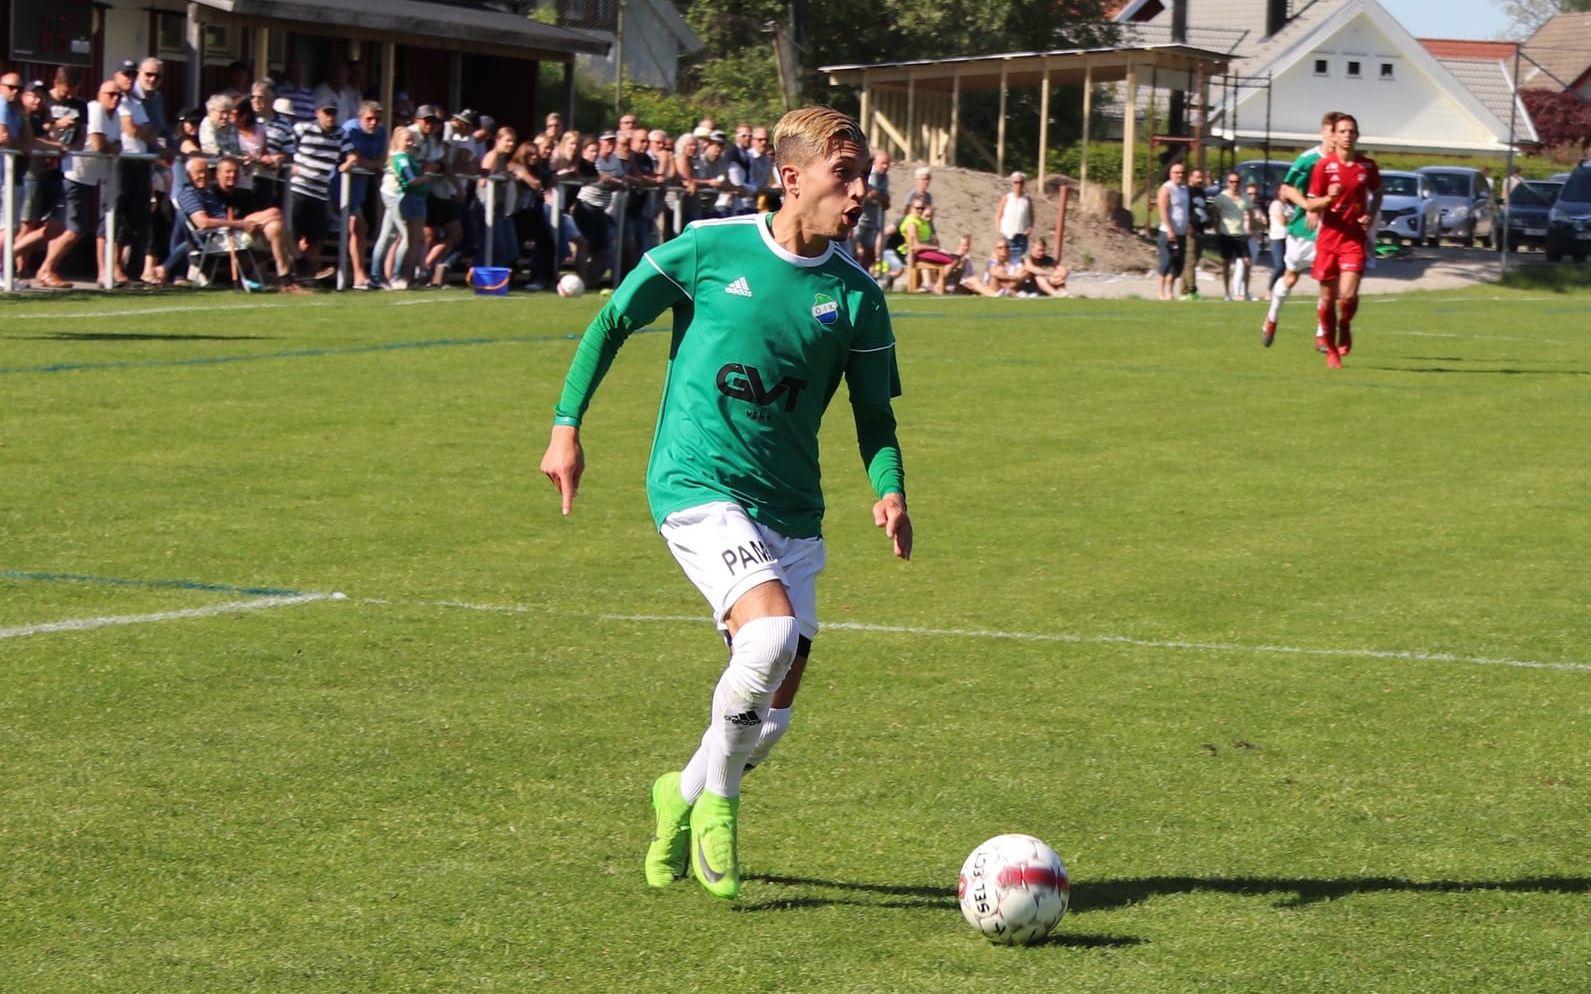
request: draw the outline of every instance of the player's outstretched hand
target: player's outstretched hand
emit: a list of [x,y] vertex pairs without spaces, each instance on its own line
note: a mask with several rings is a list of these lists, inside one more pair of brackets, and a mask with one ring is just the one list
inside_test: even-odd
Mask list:
[[894,556],[908,561],[911,556],[913,540],[913,531],[903,495],[897,493],[889,493],[875,503],[873,510],[875,524],[884,529],[886,536],[892,540]]
[[570,514],[584,468],[583,449],[580,442],[578,428],[570,426],[556,425],[552,430],[550,441],[539,468],[561,494],[562,514],[566,516]]

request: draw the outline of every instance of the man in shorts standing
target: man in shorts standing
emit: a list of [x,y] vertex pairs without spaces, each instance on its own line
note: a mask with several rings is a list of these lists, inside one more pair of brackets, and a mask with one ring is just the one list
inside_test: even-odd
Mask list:
[[1333,152],[1316,163],[1311,174],[1306,209],[1321,212],[1313,274],[1320,286],[1318,313],[1325,336],[1326,366],[1341,369],[1341,358],[1352,349],[1351,323],[1357,309],[1359,284],[1366,265],[1368,232],[1379,212],[1382,195],[1377,163],[1355,151],[1358,135],[1357,120],[1350,114],[1340,115],[1333,128]]
[[[1305,208],[1306,194],[1310,176],[1317,162],[1332,151],[1334,126],[1341,113],[1332,110],[1323,116],[1321,124],[1321,145],[1302,153],[1287,171],[1277,197],[1291,206],[1292,213],[1288,221],[1283,260],[1284,275],[1273,285],[1271,303],[1262,328],[1262,344],[1269,349],[1274,340],[1280,309],[1303,271],[1313,265],[1316,251],[1316,228],[1319,218],[1311,217]],[[1317,327],[1317,350],[1324,351],[1323,328]]]
[[873,271],[882,257],[885,219],[890,206],[889,175],[891,160],[887,152],[880,151],[875,154],[866,182],[867,188],[863,206],[863,212],[855,230],[856,257],[867,271]]
[[1190,221],[1190,205],[1185,163],[1177,162],[1170,166],[1167,179],[1161,186],[1156,194],[1157,213],[1159,217],[1157,274],[1160,301],[1173,300],[1175,283],[1183,270],[1185,260],[1184,256]]
[[765,758],[785,730],[817,626],[815,581],[825,562],[817,436],[822,413],[844,379],[866,468],[874,491],[873,519],[891,540],[896,557],[909,559],[913,541],[891,400],[900,393],[891,326],[882,290],[842,249],[863,211],[868,163],[866,138],[853,120],[830,108],[810,107],[786,113],[774,132],[774,156],[785,198],[778,212],[691,223],[679,237],[648,252],[588,326],[567,377],[541,470],[559,490],[568,515],[585,465],[578,430],[597,385],[626,337],[673,308],[671,356],[647,475],[650,510],[671,552],[707,601],[731,648],[698,749],[682,769],[659,776],[651,790],[657,829],[644,863],[647,883],[660,888],[692,871],[709,893],[731,899],[739,894],[737,823],[742,775]]

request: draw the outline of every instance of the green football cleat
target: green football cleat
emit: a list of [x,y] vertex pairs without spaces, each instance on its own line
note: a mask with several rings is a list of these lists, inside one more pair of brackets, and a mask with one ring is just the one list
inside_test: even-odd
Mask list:
[[695,876],[704,888],[717,897],[734,900],[738,895],[740,880],[737,846],[737,821],[739,798],[723,798],[704,790],[690,814],[690,864]]
[[692,806],[682,797],[680,790],[681,773],[676,770],[660,776],[652,785],[652,803],[656,818],[655,836],[648,846],[645,862],[645,876],[648,886],[661,888],[687,876],[691,829],[690,822]]

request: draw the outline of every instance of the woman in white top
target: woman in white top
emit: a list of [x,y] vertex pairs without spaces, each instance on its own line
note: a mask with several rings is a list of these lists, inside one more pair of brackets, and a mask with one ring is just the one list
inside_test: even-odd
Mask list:
[[1267,212],[1268,220],[1268,229],[1267,233],[1273,273],[1266,292],[1266,299],[1271,298],[1271,289],[1284,273],[1285,246],[1287,231],[1287,204],[1279,195],[1272,199]]
[[1009,245],[1012,257],[1018,259],[1025,257],[1033,224],[1033,211],[1031,198],[1025,192],[1025,173],[1015,172],[1009,177],[1013,188],[1002,195],[995,213],[996,234]]

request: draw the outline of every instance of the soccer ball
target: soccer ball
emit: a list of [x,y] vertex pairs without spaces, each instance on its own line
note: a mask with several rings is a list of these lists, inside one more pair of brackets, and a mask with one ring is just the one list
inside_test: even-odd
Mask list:
[[1024,834],[1004,834],[987,840],[970,854],[959,873],[958,896],[964,918],[994,944],[1025,945],[1040,941],[1057,925],[1069,906],[1070,882],[1061,857],[1041,840]]
[[585,292],[586,286],[578,275],[571,273],[561,277],[557,283],[556,289],[560,296],[572,298],[581,296]]

